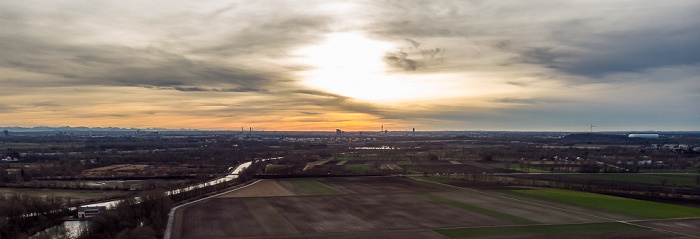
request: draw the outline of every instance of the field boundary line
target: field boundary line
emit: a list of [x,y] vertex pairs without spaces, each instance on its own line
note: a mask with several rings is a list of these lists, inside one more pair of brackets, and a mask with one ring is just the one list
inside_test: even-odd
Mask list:
[[185,206],[186,206],[216,197],[232,192],[238,190],[248,187],[257,183],[266,179],[258,179],[252,183],[223,192],[203,198],[194,201],[179,205],[171,209],[168,215],[168,221],[165,233],[164,234],[164,238],[162,239],[170,239],[171,235],[171,231],[173,226],[174,221],[175,211]]
[[514,198],[501,195],[493,194],[469,188],[461,187],[456,186],[442,183],[423,180],[412,177],[411,178],[418,181],[434,183],[440,184],[455,188],[473,192],[512,200],[527,203],[545,207],[566,211],[580,214],[594,217],[635,226],[643,227],[651,229],[685,236],[695,238],[700,238],[700,237],[693,235],[686,234],[681,232],[671,231],[663,229],[642,225],[635,224],[631,222],[622,220],[618,220],[601,216],[586,213],[568,209],[547,205],[542,204],[525,200]]

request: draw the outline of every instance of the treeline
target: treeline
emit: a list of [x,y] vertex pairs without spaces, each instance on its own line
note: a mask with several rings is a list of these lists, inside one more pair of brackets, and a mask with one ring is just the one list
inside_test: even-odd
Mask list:
[[173,204],[171,199],[165,195],[164,191],[150,191],[140,195],[138,199],[126,199],[118,204],[114,209],[105,211],[92,218],[87,229],[83,234],[79,236],[79,239],[100,239],[105,238],[128,239],[151,239],[162,238],[164,230],[167,226],[168,214]]
[[48,196],[44,198],[32,197],[19,194],[14,194],[7,196],[0,195],[0,238],[26,238],[38,231],[56,224],[60,222],[65,217],[72,213],[64,207],[64,202],[58,198],[53,196]]
[[150,239],[163,238],[168,221],[168,215],[175,202],[182,202],[207,195],[253,179],[256,173],[261,171],[267,163],[259,161],[254,163],[241,173],[237,179],[226,183],[223,183],[176,194],[170,196],[166,196],[164,191],[149,191],[142,194],[136,199],[127,199],[118,204],[114,209],[103,212],[92,218],[87,229],[78,239],[100,239],[105,238],[128,239]]

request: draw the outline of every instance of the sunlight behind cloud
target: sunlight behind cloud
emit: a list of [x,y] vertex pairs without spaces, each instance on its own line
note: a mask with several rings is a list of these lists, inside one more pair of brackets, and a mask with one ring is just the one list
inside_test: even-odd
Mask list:
[[386,52],[394,50],[395,46],[390,43],[373,40],[356,33],[333,33],[322,44],[308,47],[298,50],[295,55],[299,55],[303,64],[310,65],[314,69],[302,73],[302,83],[310,87],[337,94],[361,100],[376,101],[389,101],[420,97],[422,92],[426,92],[426,82],[412,79],[408,76],[388,73],[387,65],[382,60]]

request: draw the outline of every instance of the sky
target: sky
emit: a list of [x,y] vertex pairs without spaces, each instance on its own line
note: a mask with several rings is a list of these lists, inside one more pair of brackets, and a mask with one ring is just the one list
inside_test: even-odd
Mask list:
[[225,130],[253,129],[271,131],[295,130],[332,131],[379,131],[382,124],[389,131],[455,130],[590,131],[628,131],[700,130],[700,1],[591,1],[468,1],[464,0],[338,1],[329,0],[209,1],[22,1],[0,0],[0,126],[67,126]]

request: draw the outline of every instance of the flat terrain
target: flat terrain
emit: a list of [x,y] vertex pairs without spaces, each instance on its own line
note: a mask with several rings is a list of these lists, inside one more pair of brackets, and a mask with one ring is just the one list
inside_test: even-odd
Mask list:
[[248,187],[225,194],[217,197],[220,198],[245,197],[262,197],[285,196],[291,196],[296,195],[291,190],[280,185],[278,180],[264,180],[256,183],[254,187]]
[[[336,177],[332,178],[314,178],[263,180],[249,187],[184,207],[176,211],[172,238],[302,238],[518,238],[687,238],[700,235],[700,219],[681,219],[659,220],[653,218],[700,217],[694,210],[684,207],[643,201],[637,202],[610,196],[563,190],[483,190],[466,187],[458,187],[411,178],[393,177]],[[662,210],[686,211],[680,214],[652,214]],[[595,201],[595,205],[585,204],[586,199]],[[638,209],[645,213],[631,213]]]
[[583,174],[561,175],[565,177],[570,177],[590,179],[594,179],[629,182],[662,185],[695,186],[700,185],[700,181],[696,178],[699,176],[696,171],[695,173],[683,174],[609,174]]
[[122,197],[130,194],[131,192],[126,191],[108,190],[79,190],[57,189],[40,189],[18,188],[0,188],[0,196],[10,196],[16,193],[26,195],[32,197],[42,197],[53,196],[74,202],[107,199],[108,198]]
[[662,229],[664,230],[681,232],[685,234],[690,235],[697,237],[700,237],[700,218],[693,218],[691,219],[684,219],[664,220],[646,221],[632,222],[632,224]]

